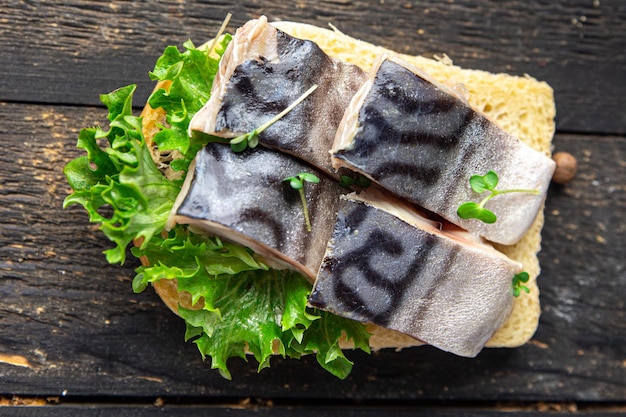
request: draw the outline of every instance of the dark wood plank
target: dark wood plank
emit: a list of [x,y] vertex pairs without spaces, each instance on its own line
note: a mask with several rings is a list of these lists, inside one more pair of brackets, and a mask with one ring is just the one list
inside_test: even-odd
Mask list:
[[[212,416],[217,417],[230,416],[234,417],[251,416],[265,417],[270,416],[280,417],[297,415],[304,417],[326,417],[335,416],[339,417],[374,416],[385,417],[389,416],[475,417],[484,416],[491,417],[510,416],[513,411],[515,416],[528,417],[536,417],[544,415],[545,411],[534,411],[509,407],[499,410],[495,410],[476,407],[472,409],[417,407],[364,408],[360,407],[314,407],[310,408],[296,407],[272,407],[253,408],[220,406],[209,407],[203,406],[192,406],[188,407],[168,406],[157,408],[153,406],[122,406],[93,405],[87,406],[9,407],[0,408],[0,416],[23,417],[36,416],[40,417],[51,416],[78,417],[105,416],[151,416],[157,413],[161,416],[184,416],[189,417]],[[619,410],[615,411],[609,409],[600,411],[586,411],[584,415],[588,417],[610,417],[623,415]],[[567,405],[562,406],[558,405],[556,409],[561,406],[565,411],[559,411],[559,415],[569,416],[580,415],[575,409],[567,411]]]
[[[198,417],[202,416],[223,417],[241,417],[246,416],[269,417],[297,416],[306,417],[355,417],[359,416],[368,417],[414,416],[421,417],[498,417],[514,415],[521,417],[540,417],[547,411],[558,412],[561,416],[580,415],[575,406],[566,404],[548,404],[532,406],[523,408],[507,406],[492,409],[474,406],[469,408],[433,407],[424,406],[412,407],[362,407],[356,406],[348,407],[342,406],[332,407],[322,406],[306,407],[294,406],[288,407],[267,405],[262,407],[250,406],[233,407],[228,405],[220,406],[165,406],[161,407],[149,406],[112,406],[102,405],[27,407],[8,407],[0,408],[0,416],[23,417],[35,416],[39,417],[52,416],[77,417],[105,416],[134,416],[138,417],[151,416],[158,412],[158,416],[175,416]],[[623,416],[623,412],[616,407],[601,407],[597,409],[587,410],[583,413],[587,417],[612,417]]]
[[580,173],[570,185],[552,188],[548,201],[540,283],[544,315],[534,341],[519,349],[487,349],[475,359],[458,358],[429,347],[364,354],[350,354],[356,363],[354,374],[342,382],[320,370],[312,356],[297,362],[274,359],[271,368],[257,374],[254,362],[232,361],[233,382],[227,382],[202,362],[193,344],[183,342],[184,325],[166,309],[150,290],[136,296],[129,288],[135,262],[120,267],[107,265],[101,252],[110,246],[77,207],[62,211],[61,203],[68,190],[61,171],[64,164],[79,153],[74,147],[78,129],[105,119],[104,109],[3,103],[0,107],[0,135],[3,139],[0,182],[0,395],[87,397],[97,394],[109,398],[154,398],[158,396],[208,398],[257,397],[279,399],[363,400],[544,401],[626,401],[626,325],[623,295],[626,290],[624,269],[626,189],[626,140],[622,137],[588,137],[577,135],[558,135],[555,148],[571,152],[579,159]]
[[234,12],[231,29],[260,14],[266,14],[272,19],[294,20],[326,26],[330,21],[347,34],[403,52],[427,55],[446,53],[460,66],[517,74],[529,74],[550,83],[554,87],[557,104],[557,126],[560,131],[617,134],[626,133],[626,115],[624,111],[626,92],[626,33],[623,29],[626,16],[626,5],[621,0],[511,1],[504,6],[495,0],[453,2],[388,0],[375,2],[363,0],[286,2],[247,0],[234,3],[158,2],[139,2],[125,1],[112,3],[77,0],[65,2],[29,1],[18,0],[0,9],[0,41],[3,46],[3,58],[0,64],[0,99],[9,101],[97,105],[99,94],[129,83],[139,83],[138,98],[143,101],[153,86],[146,75],[163,49],[168,44],[180,45],[188,37],[200,43],[213,36],[226,12]]

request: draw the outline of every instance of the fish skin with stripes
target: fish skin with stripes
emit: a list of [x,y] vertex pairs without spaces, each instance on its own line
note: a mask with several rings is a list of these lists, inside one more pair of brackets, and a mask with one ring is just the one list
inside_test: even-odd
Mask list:
[[190,132],[197,131],[224,138],[233,138],[253,130],[286,108],[312,86],[317,85],[317,89],[301,103],[258,136],[261,145],[288,153],[306,161],[333,177],[337,176],[331,165],[329,152],[342,116],[352,97],[365,80],[365,73],[358,67],[330,57],[313,42],[292,37],[274,27],[263,17],[250,21],[237,30],[233,39],[228,46],[220,63],[220,70],[213,84],[211,97],[204,107],[195,115],[190,124]]
[[[485,116],[472,108],[452,90],[432,80],[424,73],[399,60],[383,56],[372,69],[368,80],[354,97],[339,127],[331,153],[334,169],[347,168],[361,173],[397,195],[439,215],[465,229],[498,243],[510,245],[516,243],[529,228],[542,207],[555,166],[554,161],[505,132]],[[457,214],[457,207],[467,201],[478,200],[479,196],[470,189],[469,180],[472,175],[482,175],[491,170],[498,172],[501,188],[538,190],[536,194],[516,193],[494,199],[488,204],[499,219],[495,224],[486,224],[473,219],[461,219]]]
[[307,183],[305,192],[312,226],[311,231],[306,230],[302,204],[298,192],[290,187],[285,178],[301,172],[308,172],[324,176],[302,162],[286,154],[263,148],[249,149],[241,153],[233,153],[228,145],[211,142],[196,155],[166,226],[170,229],[177,223],[191,225],[195,228],[211,235],[216,235],[250,248],[263,257],[264,264],[281,269],[292,269],[300,272],[312,282],[314,280],[331,233],[340,196],[345,190],[334,181],[323,177],[319,183]]
[[403,202],[395,202],[377,192],[369,190],[358,195],[352,194],[342,199],[336,224],[308,304],[344,317],[396,330],[446,351],[465,357],[475,357],[508,317],[512,308],[511,277],[520,271],[522,265],[509,259],[488,244],[451,224],[434,222]]

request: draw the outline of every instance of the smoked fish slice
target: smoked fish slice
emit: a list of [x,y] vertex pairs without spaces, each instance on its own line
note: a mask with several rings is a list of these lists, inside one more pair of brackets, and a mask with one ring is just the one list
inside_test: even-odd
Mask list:
[[373,190],[367,190],[358,195],[352,194],[342,197],[336,224],[309,300],[310,305],[344,317],[396,330],[441,349],[465,357],[475,357],[509,315],[513,306],[512,279],[522,266],[511,260],[482,240],[454,226],[430,221],[412,207],[399,201],[394,201]]
[[[347,168],[365,175],[385,188],[469,231],[495,242],[508,245],[516,243],[529,228],[542,207],[555,166],[554,161],[505,132],[485,116],[473,109],[451,90],[433,80],[426,74],[397,59],[381,56],[369,75],[368,80],[354,97],[341,122],[331,153],[334,169]],[[491,225],[474,219],[465,220],[458,217],[456,210],[462,203],[470,201],[479,202],[486,195],[473,192],[469,184],[471,175],[485,175],[490,169],[498,174],[500,181],[497,189],[526,189],[537,190],[538,194],[514,193],[499,196],[489,201],[486,207],[495,213],[498,220]]]
[[[248,247],[262,257],[265,263],[274,268],[298,270],[312,282],[319,267],[334,224],[339,197],[343,190],[336,182],[325,177],[300,161],[286,154],[262,148],[235,153],[225,144],[210,143],[196,155],[168,220],[167,228],[171,228],[177,223],[190,225],[194,231],[214,236]],[[283,180],[302,172],[312,173],[320,178],[320,183],[306,183],[304,189],[312,227],[310,233],[306,230],[302,204],[298,191],[290,187],[289,182]]]
[[345,109],[365,78],[365,73],[357,67],[329,57],[313,42],[291,37],[268,23],[266,16],[250,21],[236,31],[221,60],[219,69],[214,81],[209,101],[190,121],[190,134],[196,131],[223,138],[233,138],[252,131],[274,117],[291,104],[313,85],[317,85],[317,90],[281,119],[259,135],[259,143],[264,146],[280,150],[307,161],[333,176],[337,176],[331,166],[329,151]]

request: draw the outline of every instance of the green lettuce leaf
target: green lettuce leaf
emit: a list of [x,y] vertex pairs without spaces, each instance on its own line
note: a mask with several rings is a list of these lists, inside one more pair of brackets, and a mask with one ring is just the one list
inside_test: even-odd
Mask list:
[[[317,318],[306,312],[305,305],[295,309],[288,304],[307,300],[301,294],[310,291],[310,285],[299,275],[282,271],[273,270],[265,272],[255,271],[213,280],[210,287],[213,294],[202,310],[183,310],[178,312],[188,321],[188,337],[198,335],[196,317],[219,316],[220,320],[207,320],[201,321],[202,332],[195,342],[203,356],[211,356],[211,368],[217,368],[224,377],[231,378],[225,361],[232,356],[245,357],[246,348],[251,352],[259,364],[259,370],[269,366],[269,362],[275,348],[280,354],[285,355],[289,349],[295,336],[291,329],[300,326],[306,328]],[[283,321],[283,315],[286,305],[291,316]]]
[[[169,88],[159,88],[150,97],[148,102],[152,108],[165,108],[168,126],[155,135],[154,140],[160,150],[176,150],[185,156],[185,160],[176,162],[174,166],[185,170],[189,162],[204,143],[198,142],[189,137],[187,129],[191,118],[209,100],[212,83],[218,68],[219,61],[207,55],[207,46],[197,49],[190,40],[182,45],[187,49],[183,53],[173,46],[167,47],[162,56],[158,59],[154,69],[150,74],[151,79],[170,82]],[[226,34],[215,45],[213,52],[218,55],[222,55],[231,39],[230,35]]]
[[[100,230],[117,246],[104,252],[109,263],[125,263],[126,249],[133,240],[140,239],[146,242],[155,234],[163,230],[169,213],[180,190],[179,186],[166,179],[157,168],[144,141],[141,129],[141,119],[132,115],[132,96],[136,86],[131,85],[102,96],[101,100],[109,109],[110,130],[104,131],[100,128],[83,129],[80,133],[77,147],[87,150],[87,157],[79,157],[65,166],[64,173],[74,192],[65,199],[64,207],[74,204],[80,204],[88,211],[90,221],[100,223]],[[106,138],[109,146],[104,149],[99,148],[98,139]],[[109,217],[101,213],[105,212],[104,207],[112,209]]]
[[363,325],[331,314],[306,308],[306,302],[312,286],[304,277],[293,272],[272,270],[267,272],[257,270],[232,276],[226,279],[216,278],[210,286],[212,292],[211,301],[198,310],[179,308],[179,313],[187,322],[186,339],[193,339],[204,357],[211,357],[211,367],[218,369],[225,378],[232,379],[226,361],[233,356],[248,360],[244,352],[249,351],[258,363],[258,370],[269,367],[271,358],[274,353],[291,358],[298,358],[305,354],[316,354],[319,363],[332,374],[342,379],[348,376],[352,368],[352,363],[345,356],[337,343],[345,336],[355,341],[357,347],[369,352],[368,335]]
[[302,276],[291,271],[268,270],[265,265],[257,261],[249,250],[223,242],[217,238],[204,238],[189,233],[181,226],[173,231],[165,238],[156,237],[142,248],[132,248],[134,256],[146,256],[152,265],[139,267],[132,287],[140,292],[150,283],[163,279],[176,279],[179,291],[187,291],[198,309],[187,309],[179,306],[179,315],[185,319],[187,326],[187,339],[193,339],[204,358],[211,357],[211,367],[219,370],[225,378],[232,378],[227,366],[228,359],[232,357],[246,358],[246,348],[257,361],[259,371],[269,366],[271,355],[276,352],[286,357],[297,358],[304,354],[316,354],[321,365],[335,375],[343,379],[349,374],[352,365],[338,345],[340,339],[345,336],[354,341],[356,347],[369,352],[368,336],[363,324],[307,308],[306,304],[312,285]]
[[141,247],[130,249],[134,256],[138,257],[145,256],[152,266],[143,266],[137,269],[138,273],[134,280],[133,285],[135,291],[139,292],[146,288],[148,284],[165,278],[178,280],[179,289],[187,291],[193,296],[193,303],[197,302],[201,297],[207,298],[209,293],[201,290],[201,286],[206,285],[213,277],[223,275],[234,275],[244,271],[255,270],[268,270],[267,266],[255,259],[254,254],[250,250],[234,244],[223,242],[218,238],[203,237],[188,232],[184,226],[179,225],[168,233],[164,238],[162,234]]
[[366,332],[362,323],[340,317],[327,312],[321,312],[320,320],[313,323],[306,334],[303,343],[306,347],[307,351],[316,353],[316,358],[319,364],[326,370],[342,379],[348,376],[351,371],[353,363],[347,359],[339,345],[339,341],[344,337],[354,343],[354,347],[369,353],[369,333]]
[[[170,181],[157,169],[143,136],[141,118],[132,115],[132,99],[136,86],[130,85],[101,96],[101,100],[108,110],[109,131],[98,127],[82,129],[76,145],[87,153],[65,165],[64,173],[74,192],[64,200],[64,207],[74,204],[83,205],[91,221],[100,224],[100,229],[116,246],[104,252],[109,263],[123,263],[129,246],[134,242],[141,245],[129,249],[133,256],[148,260],[150,266],[137,267],[132,289],[138,293],[160,279],[175,279],[179,290],[190,293],[193,308],[179,308],[179,314],[186,320],[186,339],[194,341],[203,356],[226,378],[232,377],[227,365],[229,358],[238,357],[247,360],[249,352],[258,363],[259,371],[269,366],[271,355],[277,353],[285,357],[298,358],[306,354],[315,354],[320,365],[336,376],[345,378],[353,366],[339,346],[339,340],[352,339],[356,348],[369,351],[368,334],[362,324],[306,307],[311,285],[304,277],[294,272],[271,270],[248,249],[221,240],[192,233],[182,224],[168,231],[164,230],[167,218],[180,189],[181,181]],[[161,150],[176,150],[182,157],[172,162],[172,167],[185,171],[203,142],[188,136],[187,129],[192,117],[208,99],[220,57],[231,37],[226,34],[209,55],[206,47],[196,48],[190,41],[184,44],[186,50],[181,52],[175,47],[168,47],[158,60],[150,76],[153,80],[166,81],[166,88],[157,89],[149,98],[150,106],[166,110],[166,122],[154,139]]]

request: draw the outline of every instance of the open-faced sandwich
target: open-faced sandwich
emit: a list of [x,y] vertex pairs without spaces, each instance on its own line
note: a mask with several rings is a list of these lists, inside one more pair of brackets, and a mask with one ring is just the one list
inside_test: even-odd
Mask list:
[[532,78],[461,69],[447,60],[407,56],[351,38],[337,31],[291,22],[268,23],[264,16],[199,47],[187,42],[183,52],[168,46],[150,75],[158,83],[140,117],[132,115],[132,84],[101,97],[109,112],[109,130],[96,127],[81,131],[78,143],[88,154],[67,164],[65,174],[74,191],[64,204],[80,203],[115,246],[105,252],[109,263],[124,263],[127,248],[142,261],[132,284],[135,292],[153,286],[166,304],[187,322],[186,335],[224,376],[230,378],[227,359],[253,355],[262,370],[274,354],[295,358],[314,353],[322,366],[343,379],[352,367],[343,349],[400,348],[428,344],[460,356],[475,357],[483,347],[517,347],[533,336],[539,319],[538,260],[545,197],[555,166],[550,156],[555,110],[551,87]]

